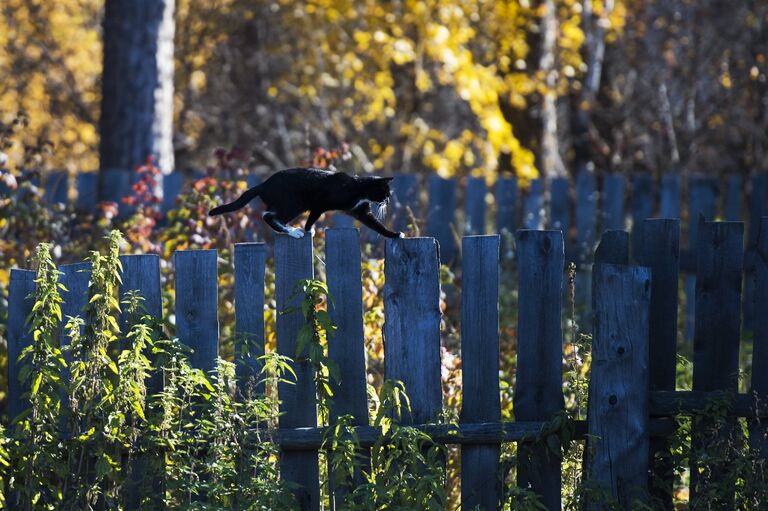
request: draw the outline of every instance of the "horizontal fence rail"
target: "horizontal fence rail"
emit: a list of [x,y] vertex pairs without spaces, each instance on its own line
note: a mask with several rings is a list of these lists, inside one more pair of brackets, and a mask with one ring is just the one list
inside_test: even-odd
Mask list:
[[[515,422],[500,421],[499,344],[499,289],[500,282],[514,277],[500,271],[504,240],[496,235],[470,235],[462,238],[461,337],[464,397],[458,424],[433,424],[443,410],[441,382],[440,282],[441,244],[433,237],[386,240],[383,332],[386,377],[405,382],[412,412],[402,420],[429,433],[439,443],[462,445],[462,503],[496,510],[501,499],[494,475],[499,471],[500,443],[519,441],[518,484],[539,494],[547,509],[561,509],[561,460],[543,448],[536,437],[564,408],[562,370],[564,337],[561,324],[567,258],[563,231],[517,230],[516,237],[518,309],[516,382],[514,392]],[[647,472],[663,473],[653,462],[653,453],[670,448],[665,438],[675,432],[673,416],[699,413],[713,398],[727,401],[730,417],[768,418],[765,377],[768,366],[768,329],[761,325],[754,333],[752,392],[736,393],[744,266],[743,223],[700,221],[696,231],[696,335],[694,339],[694,392],[675,391],[675,374],[680,236],[680,220],[643,220],[635,252],[637,265],[628,265],[633,238],[625,231],[606,231],[591,262],[591,301],[594,311],[593,365],[587,421],[575,421],[576,437],[590,441],[586,473],[625,509],[649,492]],[[371,446],[382,433],[369,424],[362,315],[360,235],[355,228],[328,229],[325,246],[326,281],[334,301],[328,312],[338,328],[328,339],[330,357],[337,363],[341,374],[329,420],[350,414],[362,447]],[[281,445],[280,476],[294,484],[301,509],[320,510],[318,449],[322,448],[323,426],[319,426],[311,362],[296,354],[298,332],[305,320],[299,310],[276,316],[277,352],[292,358],[297,384],[279,384],[280,413],[278,430],[265,433]],[[215,370],[219,339],[217,292],[218,256],[214,250],[179,251],[174,254],[176,336],[193,349],[192,364],[208,371]],[[268,255],[264,242],[235,245],[235,336],[263,345],[265,271]],[[8,330],[10,364],[8,408],[12,416],[27,407],[15,357],[32,342],[24,323],[33,305],[28,298],[35,288],[33,271],[11,271]],[[293,291],[298,280],[313,278],[315,255],[311,236],[295,239],[279,234],[275,239],[274,256],[277,311],[298,305]],[[139,290],[153,314],[160,315],[159,259],[154,255],[124,256],[121,293]],[[768,312],[768,217],[755,234],[753,266],[754,311]],[[88,300],[89,264],[62,266],[65,314],[78,315]],[[247,377],[259,370],[258,362],[235,349],[237,372]],[[765,450],[765,422],[754,421],[750,442]],[[637,196],[646,196],[647,182],[639,182]],[[331,488],[337,499],[349,490]]]

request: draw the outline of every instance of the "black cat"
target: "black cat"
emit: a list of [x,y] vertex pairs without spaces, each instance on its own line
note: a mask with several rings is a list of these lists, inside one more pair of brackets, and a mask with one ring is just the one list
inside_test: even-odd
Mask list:
[[[275,231],[285,233],[295,238],[300,238],[309,231],[322,214],[328,211],[339,211],[349,215],[380,234],[390,238],[404,237],[403,233],[390,231],[374,216],[371,206],[375,207],[378,212],[382,210],[391,193],[389,185],[392,178],[357,176],[313,168],[292,168],[277,172],[262,183],[246,191],[234,201],[212,209],[208,215],[213,216],[238,210],[257,197],[261,197],[266,207],[262,217],[267,224]],[[303,230],[286,225],[308,210],[309,214]]]

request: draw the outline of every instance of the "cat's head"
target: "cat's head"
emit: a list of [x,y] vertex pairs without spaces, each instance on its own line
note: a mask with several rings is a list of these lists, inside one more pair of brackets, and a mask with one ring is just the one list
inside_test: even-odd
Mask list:
[[381,203],[385,202],[391,195],[390,183],[393,178],[391,177],[367,177],[361,177],[361,183],[365,197],[372,202]]

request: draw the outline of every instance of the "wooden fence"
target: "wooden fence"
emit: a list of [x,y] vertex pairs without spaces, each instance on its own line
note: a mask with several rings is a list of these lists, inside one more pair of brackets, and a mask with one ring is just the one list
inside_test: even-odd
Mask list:
[[[406,420],[429,432],[437,442],[461,445],[461,509],[497,509],[501,492],[497,475],[501,442],[521,442],[517,483],[537,491],[548,509],[561,508],[561,460],[532,439],[564,406],[562,383],[563,333],[561,329],[565,247],[562,231],[520,230],[515,234],[518,278],[517,375],[514,396],[515,422],[500,422],[499,363],[499,337],[499,282],[513,276],[499,273],[500,236],[465,236],[462,241],[461,348],[464,399],[458,426],[425,425],[441,412],[439,245],[433,237],[389,240],[385,244],[384,333],[386,378],[404,381],[413,410]],[[652,452],[668,448],[666,437],[675,431],[670,417],[699,410],[716,391],[737,392],[743,264],[743,223],[700,222],[694,248],[697,268],[693,392],[675,392],[678,283],[680,256],[680,222],[676,218],[643,221],[634,256],[642,266],[629,266],[629,233],[607,231],[595,254],[593,273],[594,340],[588,420],[576,423],[579,438],[590,435],[589,476],[628,509],[632,499],[648,497],[648,469],[665,477],[666,489],[659,494],[670,509],[672,485],[664,466],[651,466]],[[334,300],[329,312],[338,329],[329,340],[329,356],[337,362],[342,376],[337,388],[331,417],[353,414],[362,445],[371,445],[379,433],[368,422],[361,285],[359,232],[351,228],[328,229],[325,260],[328,285]],[[281,476],[298,484],[301,509],[318,510],[320,505],[318,454],[323,430],[318,427],[311,366],[306,362],[296,362],[297,385],[279,385]],[[214,370],[218,347],[217,254],[212,250],[175,252],[176,335],[194,350],[192,364],[207,371]],[[234,246],[236,337],[250,336],[261,342],[264,334],[264,275],[268,253],[264,243],[245,243]],[[277,311],[291,307],[295,282],[314,276],[312,238],[294,239],[280,234],[274,244]],[[32,271],[15,269],[11,273],[8,326],[10,361],[32,341],[23,324],[33,305],[27,297],[35,290]],[[754,336],[752,390],[759,395],[735,394],[731,414],[744,417],[768,417],[756,404],[768,396],[768,326],[758,321]],[[150,312],[160,315],[159,258],[152,255],[123,256],[124,273],[121,293],[137,289],[146,299]],[[768,315],[768,217],[760,225],[754,257],[754,305],[757,315]],[[61,278],[66,288],[64,314],[76,314],[87,302],[88,273],[82,265],[66,265]],[[294,358],[298,330],[304,322],[300,312],[277,315],[277,352]],[[25,407],[15,363],[9,369],[9,412],[12,417]],[[768,456],[766,422],[754,421],[750,442]],[[241,377],[259,369],[256,359],[236,360]]]
[[[573,178],[556,178],[547,183],[540,179],[535,180],[523,191],[514,177],[500,177],[491,190],[483,178],[445,179],[435,175],[425,177],[412,174],[398,174],[393,182],[394,198],[391,205],[391,222],[397,230],[405,230],[413,215],[426,235],[438,239],[443,264],[458,265],[460,261],[460,236],[493,233],[514,233],[516,229],[554,229],[563,231],[566,259],[578,263],[580,279],[591,280],[589,269],[600,234],[608,230],[625,229],[631,233],[630,252],[640,252],[641,230],[633,228],[648,218],[681,218],[680,271],[686,275],[683,291],[686,297],[685,336],[689,341],[694,337],[695,321],[696,260],[695,251],[699,218],[703,216],[706,220],[746,221],[748,230],[744,263],[745,274],[753,276],[760,217],[768,215],[768,174],[755,174],[745,180],[740,174],[728,175],[721,179],[696,174],[685,180],[678,174],[663,175],[656,181],[648,174],[605,174],[600,176],[584,172]],[[191,180],[202,177],[202,173],[182,173],[177,171],[163,177],[162,212],[171,209],[178,195]],[[77,191],[76,209],[91,211],[96,203],[99,182],[97,173],[82,173],[73,184]],[[133,174],[119,170],[108,170],[103,181],[104,196],[116,201],[128,193]],[[52,202],[67,203],[69,183],[67,173],[53,172],[46,176],[43,185]],[[752,278],[743,282],[743,327],[750,332],[755,328]],[[577,296],[583,327],[591,331],[589,323],[591,301],[587,288]],[[353,227],[353,219],[337,214],[330,223],[335,227]],[[251,187],[261,180],[252,174],[245,179]],[[488,194],[494,194],[493,209],[487,206]],[[374,238],[365,229],[361,235],[368,241]],[[504,254],[512,255],[511,248],[505,245]],[[486,221],[492,218],[493,227]]]

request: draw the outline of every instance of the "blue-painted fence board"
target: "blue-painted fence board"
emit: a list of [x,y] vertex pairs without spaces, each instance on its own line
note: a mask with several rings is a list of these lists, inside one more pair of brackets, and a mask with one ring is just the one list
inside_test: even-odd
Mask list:
[[235,359],[239,390],[245,396],[255,393],[264,393],[264,387],[259,383],[261,367],[259,359],[265,352],[265,329],[264,316],[265,294],[265,272],[267,253],[265,243],[237,243],[234,252],[235,274]]
[[726,179],[726,191],[724,209],[724,219],[727,221],[742,221],[742,176],[738,174],[729,174]]
[[163,176],[163,194],[161,208],[162,213],[166,213],[175,206],[175,202],[182,190],[182,186],[184,181],[184,177],[182,173],[178,171],[174,171]]
[[486,204],[485,200],[487,191],[487,187],[484,178],[470,176],[467,181],[465,199],[465,225],[464,234],[471,235],[480,235],[485,234],[485,224]]
[[[464,394],[473,398],[463,400],[460,421],[467,423],[477,423],[497,421],[501,419],[499,392],[499,319],[498,301],[499,293],[499,257],[500,241],[499,236],[473,236],[463,238],[463,254],[461,318],[462,387]],[[498,473],[500,444],[461,446],[461,499],[462,509],[474,509],[476,505],[489,510],[497,509],[499,500],[497,478],[489,475]]]
[[[762,217],[768,215],[768,174],[756,174],[751,177],[751,189],[749,197],[749,215],[747,245],[745,261],[745,270],[748,275],[753,274],[757,249],[760,222]],[[744,283],[743,304],[743,323],[745,331],[753,331],[755,326],[754,301],[755,291],[753,278],[747,278]]]
[[568,234],[570,226],[570,217],[569,182],[568,178],[559,177],[551,179],[550,186],[550,204],[549,227],[554,230],[559,230],[563,233],[564,239],[568,240]]
[[[754,280],[755,285],[754,304],[756,317],[768,318],[768,217],[762,217],[756,250]],[[764,396],[768,395],[768,321],[755,321],[752,360],[751,392]],[[759,459],[768,459],[768,424],[763,420],[755,420],[750,423],[750,446],[759,455]]]
[[456,199],[456,179],[445,179],[432,174],[428,179],[429,193],[429,204],[427,218],[427,234],[439,242],[441,260],[446,264],[451,264],[456,256],[457,250],[454,233],[456,229],[455,221]]
[[624,200],[625,194],[625,176],[622,174],[612,173],[604,175],[603,182],[602,205],[602,213],[601,230],[620,230],[625,228]]
[[216,250],[188,250],[174,252],[175,280],[175,308],[176,334],[180,342],[193,350],[190,356],[190,365],[209,373],[216,369],[218,357],[218,289],[217,256]]
[[54,172],[49,172],[45,179],[45,193],[46,201],[50,204],[62,204],[66,205],[68,201],[68,173],[65,171],[56,171]]
[[81,173],[77,175],[76,183],[77,193],[76,206],[77,210],[85,212],[93,212],[98,200],[98,173],[94,172],[89,173]]
[[522,226],[526,229],[542,229],[544,225],[544,192],[542,179],[535,179],[530,182],[529,189],[525,192],[523,200],[523,215]]
[[597,198],[598,194],[596,186],[596,180],[594,174],[584,171],[577,176],[576,181],[576,235],[577,243],[576,256],[578,261],[585,262],[591,259],[596,241]]
[[497,232],[501,234],[505,232],[513,235],[518,225],[518,189],[516,177],[502,177],[497,180],[495,187],[496,217],[496,224]]
[[632,216],[631,250],[633,254],[639,253],[642,231],[642,225],[644,220],[653,216],[653,193],[652,189],[653,183],[650,174],[633,174],[631,178],[632,194],[631,208]]
[[33,342],[32,336],[26,321],[32,310],[35,300],[34,296],[36,287],[35,282],[36,272],[13,268],[10,273],[8,304],[7,333],[8,351],[8,381],[7,410],[9,419],[13,420],[22,412],[30,406],[28,400],[21,397],[29,391],[29,381],[25,382],[19,381],[19,377],[21,366],[18,362],[18,358],[23,350]]
[[[519,268],[527,269],[519,272],[518,329],[518,369],[514,399],[515,418],[521,421],[548,420],[563,409],[562,378],[562,334],[561,323],[564,257],[564,243],[561,231],[541,231],[521,230],[516,233]],[[547,509],[560,509],[561,466],[559,458],[544,447],[520,444],[518,448],[518,486],[529,487],[542,497],[542,502]]]
[[[303,297],[296,287],[301,280],[314,278],[312,237],[308,236],[296,239],[284,234],[277,234],[275,238],[275,277],[277,316],[276,320],[277,352],[294,360],[293,365],[297,378],[295,384],[283,382],[278,384],[278,394],[281,402],[279,424],[285,428],[312,427],[317,425],[316,392],[312,364],[307,358],[307,349],[297,354],[297,335],[305,320],[300,310],[288,311],[300,305]],[[299,486],[294,492],[302,511],[315,511],[320,509],[318,453],[314,451],[294,451],[284,450],[281,457],[280,472],[283,479]]]
[[662,218],[680,218],[681,209],[680,204],[681,189],[680,184],[680,174],[666,174],[661,177],[660,200],[660,211],[659,216]]
[[[717,184],[714,179],[702,176],[693,176],[689,182],[688,246],[690,254],[693,254],[693,250],[697,245],[697,236],[700,217],[710,221],[715,220],[716,212]],[[685,326],[685,334],[687,339],[693,339],[695,326],[695,297],[696,279],[695,275],[688,274],[685,278],[686,313]]]

